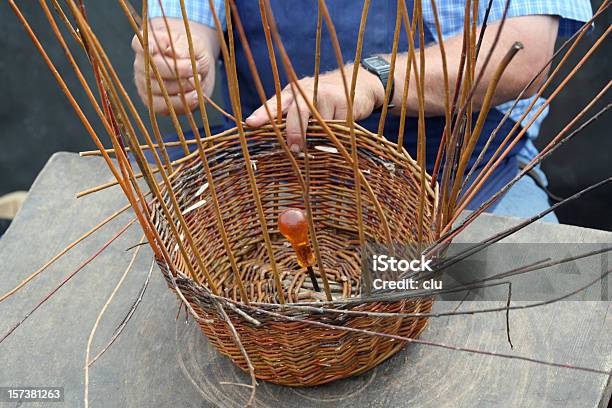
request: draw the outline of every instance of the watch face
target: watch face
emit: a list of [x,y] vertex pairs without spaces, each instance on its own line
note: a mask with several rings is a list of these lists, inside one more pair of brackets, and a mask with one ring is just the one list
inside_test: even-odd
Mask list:
[[378,58],[368,61],[369,65],[375,69],[378,69],[383,68],[387,66],[387,62],[379,58]]
[[389,68],[389,63],[385,60],[378,56],[374,56],[376,57],[372,57],[364,59],[364,63],[372,69],[376,71],[384,70]]

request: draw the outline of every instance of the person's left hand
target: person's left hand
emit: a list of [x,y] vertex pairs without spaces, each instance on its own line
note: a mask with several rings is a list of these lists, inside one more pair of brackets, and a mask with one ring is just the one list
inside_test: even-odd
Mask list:
[[[317,103],[317,109],[324,120],[346,120],[348,107],[340,70],[335,70],[319,76]],[[302,150],[305,138],[302,133],[302,129],[306,130],[309,119],[312,115],[307,105],[295,87],[296,100],[289,83],[281,93],[282,114],[286,114],[286,126],[287,144],[294,153]],[[384,97],[384,89],[379,79],[361,67],[358,73],[353,106],[353,120],[357,121],[366,118],[378,107],[382,105]],[[246,120],[247,126],[258,127],[270,121],[263,105],[251,114]],[[311,101],[314,91],[314,78],[306,77],[299,80],[299,85]],[[276,95],[266,102],[272,117],[276,118],[277,108]],[[352,65],[344,68],[349,88],[352,72]]]

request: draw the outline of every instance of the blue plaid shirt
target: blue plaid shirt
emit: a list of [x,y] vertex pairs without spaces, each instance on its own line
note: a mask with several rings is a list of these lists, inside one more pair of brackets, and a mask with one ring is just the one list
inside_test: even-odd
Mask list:
[[[570,36],[580,28],[592,15],[590,0],[511,0],[508,12],[508,17],[531,15],[554,15],[560,18],[558,35],[562,37]],[[442,32],[444,38],[461,35],[463,28],[465,0],[441,0],[436,3]],[[208,0],[184,0],[188,19],[215,28],[214,22]],[[424,23],[437,40],[434,16],[430,1],[426,0],[423,3],[423,17]],[[165,14],[169,17],[182,18],[180,0],[162,0]],[[493,4],[490,11],[488,23],[501,20],[506,0],[492,0]],[[511,120],[518,121],[533,99],[529,98],[520,101],[510,115]],[[541,124],[548,112],[548,108],[535,120],[528,131],[529,138],[534,140],[538,135]],[[533,144],[530,140],[519,155],[524,160],[530,160],[537,152]],[[213,5],[225,29],[225,9],[223,0],[213,0]],[[149,0],[149,14],[150,18],[163,16],[157,0]],[[484,0],[479,2],[479,11],[478,15],[479,23],[482,24],[489,1]],[[514,102],[510,101],[497,106],[496,109],[505,114]],[[535,112],[545,101],[540,98],[536,103],[532,111]],[[522,124],[526,124],[531,119],[532,115],[528,114]]]

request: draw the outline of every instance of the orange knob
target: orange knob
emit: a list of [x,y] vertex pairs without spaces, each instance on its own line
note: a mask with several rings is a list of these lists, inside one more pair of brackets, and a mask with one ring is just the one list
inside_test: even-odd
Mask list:
[[287,209],[280,214],[278,220],[278,226],[280,231],[283,235],[291,244],[297,256],[298,263],[303,267],[310,267],[314,262],[314,255],[310,248],[308,240],[308,223],[307,218],[303,211],[299,209]]

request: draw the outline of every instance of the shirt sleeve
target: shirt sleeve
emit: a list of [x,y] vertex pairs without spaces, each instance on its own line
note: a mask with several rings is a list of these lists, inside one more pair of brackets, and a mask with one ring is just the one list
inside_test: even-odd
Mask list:
[[[507,18],[531,15],[551,15],[560,17],[558,37],[567,37],[572,35],[586,22],[592,17],[592,8],[589,0],[510,0]],[[436,1],[442,32],[444,38],[451,37],[462,33],[465,7],[465,1],[461,0]],[[424,0],[423,5],[423,14],[424,22],[437,40],[435,21],[430,0]],[[501,20],[507,0],[493,0],[488,20],[489,23]],[[479,2],[478,20],[480,25],[484,22],[484,18],[489,1],[484,0]]]
[[[186,14],[189,20],[208,26],[216,30],[216,27],[210,5],[208,0],[184,0]],[[148,0],[148,10],[149,18],[163,17],[164,13],[168,17],[182,19],[180,0]],[[212,3],[220,21],[224,31],[226,27],[225,5],[223,0],[213,0]]]

